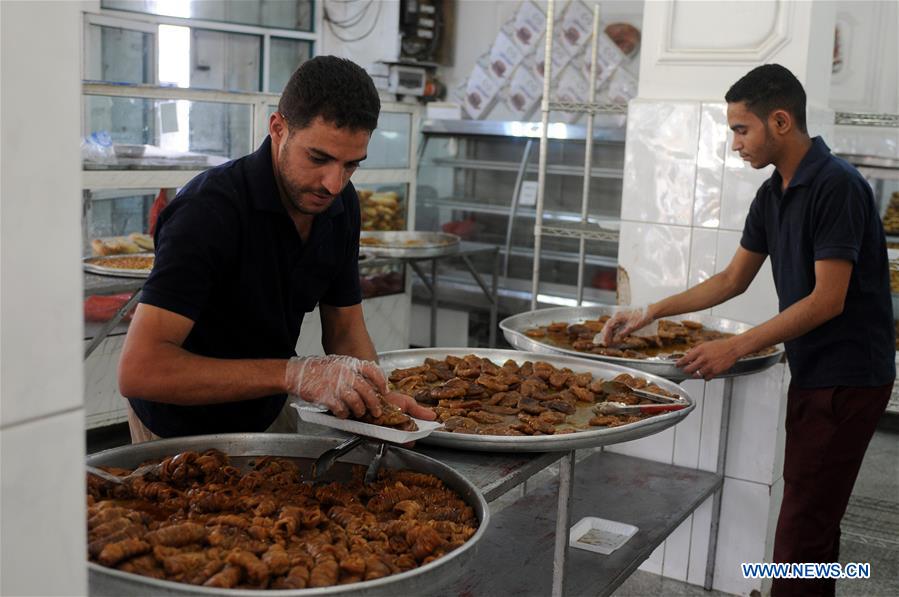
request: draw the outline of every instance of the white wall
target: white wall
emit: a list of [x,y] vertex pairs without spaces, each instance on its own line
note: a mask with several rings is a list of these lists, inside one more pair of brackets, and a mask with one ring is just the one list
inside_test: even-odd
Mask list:
[[81,3],[5,1],[0,2],[2,57],[0,195],[0,319],[3,323],[0,350],[0,495],[0,593],[7,595],[85,594],[86,590],[85,544],[84,429],[81,350],[82,303],[80,217],[81,213],[79,137]]
[[[376,61],[396,61],[399,55],[399,0],[377,0],[372,3],[369,11],[359,23],[348,30],[335,29],[323,20],[319,21],[322,33],[319,54],[330,54],[349,59],[364,67]],[[358,13],[361,2],[340,2],[328,1],[327,6],[328,12],[335,21],[347,19]],[[365,38],[358,41],[346,42],[338,38],[354,39],[366,33],[373,24],[375,28]]]

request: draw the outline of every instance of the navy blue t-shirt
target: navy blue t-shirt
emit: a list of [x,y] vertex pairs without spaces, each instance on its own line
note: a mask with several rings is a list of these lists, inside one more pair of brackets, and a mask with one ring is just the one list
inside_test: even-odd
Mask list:
[[877,386],[889,383],[895,378],[895,345],[888,262],[883,228],[870,186],[854,167],[832,154],[820,137],[815,137],[786,190],[782,192],[783,179],[777,171],[759,188],[746,219],[741,244],[748,251],[770,255],[775,285],[781,312],[810,294],[815,286],[815,260],[837,259],[850,261],[854,264],[842,313],[800,337],[785,343],[793,384],[802,388],[845,386]]
[[[195,322],[182,347],[192,353],[221,359],[288,358],[294,356],[303,316],[321,303],[338,307],[355,305],[361,301],[358,267],[360,221],[359,198],[350,183],[327,211],[315,217],[308,240],[304,244],[280,199],[272,168],[271,141],[268,137],[256,152],[207,171],[190,181],[161,213],[155,234],[156,256],[154,267],[141,293],[140,302],[175,312]],[[182,406],[130,398],[130,403],[145,426],[161,437],[219,433],[264,431],[276,418],[287,398],[282,394],[244,401],[204,406]]]

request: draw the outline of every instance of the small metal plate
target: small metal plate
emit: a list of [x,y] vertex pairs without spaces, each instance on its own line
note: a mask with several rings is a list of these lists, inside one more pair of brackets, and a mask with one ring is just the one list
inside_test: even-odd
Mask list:
[[[507,318],[500,322],[500,326],[507,341],[518,350],[531,351],[546,354],[569,355],[591,360],[608,362],[632,368],[674,381],[681,381],[692,378],[682,370],[675,366],[675,361],[662,357],[639,359],[598,355],[555,346],[527,336],[524,332],[529,329],[557,322],[577,323],[589,319],[597,319],[604,315],[611,315],[620,310],[625,310],[629,307],[607,306],[551,308],[525,312]],[[775,352],[766,355],[741,359],[730,369],[717,377],[733,377],[750,374],[767,369],[781,360],[784,350],[783,345],[777,345]],[[687,319],[701,323],[708,328],[719,331],[737,334],[747,331],[753,327],[748,324],[701,314],[687,314],[683,315],[663,318],[675,321]]]
[[[90,596],[116,596],[121,595],[194,597],[198,596],[261,597],[272,595],[288,597],[362,597],[408,595],[419,595],[463,575],[468,564],[475,555],[477,543],[484,535],[489,524],[490,514],[486,501],[478,488],[450,467],[424,455],[393,446],[387,451],[382,466],[387,468],[406,469],[433,474],[458,493],[472,507],[480,522],[478,530],[464,545],[434,561],[409,571],[370,581],[312,589],[276,591],[234,589],[224,590],[156,579],[129,573],[88,562]],[[327,450],[341,443],[341,439],[304,436],[293,434],[248,433],[215,435],[165,439],[111,449],[89,456],[86,464],[93,466],[109,465],[132,468],[149,459],[160,459],[186,450],[201,451],[217,449],[240,461],[250,457],[265,455],[309,459],[309,463]],[[339,460],[344,463],[367,465],[376,453],[375,444],[366,442]]]
[[413,231],[362,231],[360,239],[374,239],[379,244],[365,244],[360,241],[360,249],[379,256],[406,258],[423,258],[447,255],[458,251],[460,238],[453,234],[433,232]]
[[683,388],[668,380],[633,369],[609,363],[567,356],[520,352],[511,350],[468,348],[430,348],[387,352],[379,354],[379,364],[388,375],[393,369],[414,367],[423,364],[426,358],[442,360],[449,355],[461,357],[472,353],[488,359],[500,366],[508,359],[521,363],[527,360],[547,362],[558,368],[568,367],[576,373],[589,372],[598,377],[609,379],[623,373],[642,377],[664,389],[679,395],[689,404],[684,409],[650,417],[641,421],[612,428],[600,427],[568,434],[539,436],[505,436],[464,434],[435,430],[420,442],[468,450],[508,452],[532,452],[565,451],[603,446],[637,439],[662,431],[684,419],[695,407],[695,403]]
[[153,257],[155,253],[147,252],[137,253],[103,256],[95,256],[83,258],[83,267],[84,271],[97,275],[113,277],[145,279],[149,276],[151,269],[125,269],[106,266],[95,263],[97,260],[114,261],[127,258],[142,257]]

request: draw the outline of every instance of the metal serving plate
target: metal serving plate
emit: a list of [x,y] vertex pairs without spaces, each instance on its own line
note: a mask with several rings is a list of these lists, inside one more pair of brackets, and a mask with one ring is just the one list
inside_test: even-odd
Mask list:
[[[371,245],[361,244],[359,249],[381,256],[405,258],[421,257],[419,258],[442,256],[458,251],[460,239],[457,235],[446,233],[415,231],[362,231],[360,239],[371,238],[381,241],[382,245]],[[414,242],[414,245],[406,245],[410,242]]]
[[154,256],[154,253],[148,252],[103,256],[93,256],[83,258],[83,268],[85,272],[103,276],[144,279],[148,277],[151,271],[150,269],[121,269],[102,266],[88,262],[94,259],[101,259],[114,260],[126,258]]
[[568,367],[577,373],[590,372],[595,376],[610,379],[622,373],[626,373],[644,378],[664,389],[679,395],[689,403],[684,409],[653,416],[635,423],[612,428],[600,427],[568,434],[541,436],[493,436],[466,434],[435,430],[420,442],[468,450],[503,452],[532,452],[565,451],[603,446],[637,439],[660,432],[684,419],[695,408],[695,403],[683,388],[668,380],[633,369],[609,363],[567,356],[521,352],[513,350],[466,348],[430,348],[387,352],[379,354],[380,367],[388,374],[394,369],[411,367],[423,364],[426,358],[442,360],[449,355],[461,357],[472,353],[488,359],[500,366],[509,358],[521,364],[525,361],[544,361],[558,367]]
[[[676,366],[674,361],[663,357],[639,359],[606,356],[583,352],[551,345],[525,335],[526,330],[556,322],[576,323],[589,319],[597,319],[604,315],[611,315],[629,307],[611,306],[597,306],[593,307],[553,308],[525,312],[506,318],[499,324],[507,341],[518,350],[539,352],[545,354],[565,354],[587,359],[614,363],[636,369],[674,381],[682,381],[691,377]],[[750,374],[769,368],[781,360],[784,350],[783,345],[777,345],[774,353],[766,355],[741,359],[730,369],[717,377],[732,377]],[[737,334],[747,331],[753,327],[748,324],[701,314],[686,314],[663,318],[675,321],[687,319],[696,321],[711,329]]]
[[[490,518],[487,502],[478,488],[453,469],[427,456],[392,446],[386,453],[383,466],[396,469],[409,469],[434,475],[459,494],[474,510],[480,522],[478,530],[463,546],[432,562],[414,569],[379,579],[346,585],[298,590],[272,590],[219,589],[161,580],[124,572],[89,562],[89,594],[100,596],[209,596],[260,597],[271,595],[290,597],[349,596],[360,597],[410,595],[426,593],[463,574],[468,563],[475,555],[477,543],[485,534]],[[133,468],[145,460],[162,458],[187,450],[200,451],[215,448],[229,455],[238,466],[251,457],[267,455],[307,459],[309,464],[326,450],[344,441],[340,439],[284,434],[253,433],[249,434],[228,434],[165,439],[107,450],[87,457],[86,463],[93,466],[108,465]],[[367,465],[375,454],[376,444],[364,443],[338,461],[347,463]]]

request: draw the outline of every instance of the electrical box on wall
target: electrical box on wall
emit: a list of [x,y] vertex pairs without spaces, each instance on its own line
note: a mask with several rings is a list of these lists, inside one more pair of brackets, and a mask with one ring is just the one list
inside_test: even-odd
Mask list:
[[406,61],[410,60],[443,64],[450,64],[448,43],[451,39],[454,4],[453,0],[400,0],[400,22],[401,50],[400,59]]

